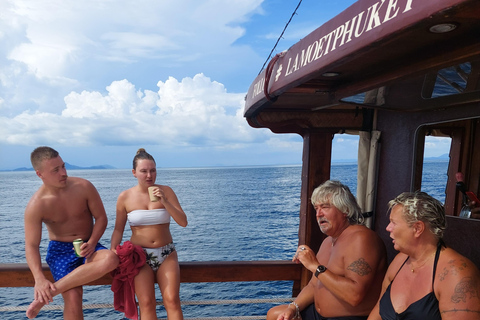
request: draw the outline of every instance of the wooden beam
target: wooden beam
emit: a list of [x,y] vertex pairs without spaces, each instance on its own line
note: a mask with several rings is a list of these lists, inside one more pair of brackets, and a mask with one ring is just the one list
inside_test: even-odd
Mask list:
[[[181,282],[187,283],[200,282],[221,282],[244,281],[276,281],[287,280],[300,281],[302,265],[296,264],[290,261],[276,260],[274,261],[217,261],[195,262],[180,262],[181,278]],[[21,264],[0,264],[0,287],[33,287],[35,282],[26,262]],[[86,285],[110,285],[112,281],[112,275],[108,274]],[[47,264],[42,264],[43,271],[48,280],[53,281],[49,268]]]
[[[321,243],[326,237],[319,229],[316,219],[316,213],[310,201],[312,192],[317,186],[330,178],[332,141],[333,139],[333,133],[329,132],[313,132],[309,131],[303,135],[304,140],[303,157],[301,195],[299,232],[299,244],[307,244],[317,253]],[[311,280],[311,272],[303,268],[300,290]],[[294,296],[300,291],[294,291]]]

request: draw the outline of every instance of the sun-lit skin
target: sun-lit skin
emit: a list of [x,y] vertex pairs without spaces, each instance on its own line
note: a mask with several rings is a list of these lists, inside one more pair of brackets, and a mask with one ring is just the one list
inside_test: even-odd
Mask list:
[[[130,239],[132,244],[145,248],[160,248],[174,243],[170,230],[170,221],[175,221],[179,226],[186,227],[188,223],[186,215],[181,206],[174,191],[169,186],[156,184],[157,173],[156,164],[153,158],[142,147],[134,158],[132,173],[137,180],[137,185],[121,192],[117,200],[115,227],[111,239],[111,249],[115,250],[122,240],[129,213],[138,210],[142,211],[164,209],[172,219],[167,222],[157,222],[140,225],[129,225],[132,232]],[[158,269],[152,269],[151,264],[144,265],[134,279],[136,295],[142,319],[146,320],[157,319],[155,300],[155,284],[158,283],[162,296],[168,319],[183,319],[179,294],[180,286],[180,273],[177,253],[175,249],[167,255],[163,261],[159,264]],[[151,201],[150,195],[157,197],[157,201]],[[148,187],[153,187],[149,192]]]
[[[95,187],[87,180],[76,177],[68,177],[64,162],[57,152],[48,147],[41,147],[34,150],[31,159],[37,175],[43,183],[34,194],[27,205],[24,216],[25,226],[25,253],[26,259],[35,281],[34,292],[34,299],[26,311],[26,317],[35,318],[44,305],[48,304],[52,301],[54,296],[61,294],[65,305],[63,315],[63,319],[83,319],[82,301],[83,285],[97,279],[116,268],[118,264],[118,258],[114,253],[108,250],[96,250],[98,241],[104,232],[108,222],[105,210],[99,194]],[[85,262],[52,283],[43,273],[42,269],[41,256],[39,251],[43,225],[47,227],[49,240],[60,242],[71,242],[75,239],[80,238],[85,241],[80,248],[80,255],[86,258]]]
[[[432,229],[436,231],[426,220],[436,222],[433,218],[436,213],[439,219],[437,223],[439,229],[442,225],[441,217],[445,214],[442,208],[435,203],[434,199],[426,194],[419,192],[399,196],[395,199],[397,203],[391,208],[390,221],[386,228],[389,234],[395,249],[399,252],[390,264],[383,282],[380,298],[370,314],[368,320],[381,320],[383,316],[380,307],[382,299],[390,299],[393,308],[395,313],[409,312],[413,318],[425,318],[420,313],[428,309],[430,313],[436,312],[433,308],[437,308],[442,320],[472,319],[479,320],[479,272],[477,267],[469,260],[451,248],[442,246],[441,238]],[[429,306],[421,310],[415,310],[414,305],[419,305],[431,292],[438,303],[437,307],[433,306],[431,310]],[[419,217],[407,222],[408,217],[414,216]],[[431,219],[426,219],[429,214]],[[386,291],[390,287],[388,295]],[[461,299],[457,298],[461,294]]]
[[312,273],[311,279],[308,283],[295,298],[294,304],[274,306],[267,313],[267,320],[292,320],[298,318],[298,313],[303,311],[308,313],[314,310],[323,316],[318,318],[338,319],[343,318],[348,319],[368,314],[377,301],[387,264],[386,251],[383,242],[377,234],[353,218],[349,220],[349,214],[354,216],[360,209],[349,189],[338,181],[326,181],[312,192],[311,201],[315,210],[317,222],[320,230],[326,236],[322,242],[317,253],[306,244],[299,244],[292,261],[300,264]]
[[412,227],[408,225],[408,224],[403,216],[403,206],[399,205],[395,205],[391,211],[390,218],[390,222],[385,229],[390,233],[390,237],[394,245],[394,249],[400,251],[401,248],[408,244],[407,239],[412,239],[414,231]]
[[157,174],[156,165],[154,161],[145,159],[139,159],[137,163],[136,169],[132,169],[132,173],[137,179],[140,187],[147,188],[155,184]]
[[338,210],[337,208],[329,203],[318,203],[314,206],[316,213],[317,222],[320,228],[321,232],[336,239],[349,224],[348,219],[346,219],[346,215]]

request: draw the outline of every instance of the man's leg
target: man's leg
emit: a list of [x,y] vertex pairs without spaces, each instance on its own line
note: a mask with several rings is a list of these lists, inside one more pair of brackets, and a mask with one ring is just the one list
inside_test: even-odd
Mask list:
[[87,261],[85,264],[77,268],[67,275],[54,283],[57,290],[52,294],[57,295],[75,287],[77,287],[95,280],[112,271],[118,266],[119,259],[114,252],[110,250],[104,249],[95,252]]
[[[119,260],[116,254],[110,250],[104,249],[95,252],[85,263],[54,283],[56,291],[52,292],[52,296],[55,296],[73,288],[78,287],[95,280],[115,269],[118,265]],[[26,313],[26,314],[29,319],[36,317],[41,308],[46,304],[35,300],[30,305]]]
[[[83,289],[80,285],[80,287],[76,287],[61,293],[64,300],[64,305],[63,320],[83,320],[83,309],[82,305],[83,299]],[[31,319],[36,317],[41,309],[45,304],[40,302],[39,300],[34,300],[30,305],[26,313],[27,317]],[[57,295],[57,292],[53,294],[51,295]]]
[[76,287],[61,293],[64,300],[64,304],[63,319],[66,320],[84,320],[83,313],[83,309],[82,305],[83,297],[83,287]]

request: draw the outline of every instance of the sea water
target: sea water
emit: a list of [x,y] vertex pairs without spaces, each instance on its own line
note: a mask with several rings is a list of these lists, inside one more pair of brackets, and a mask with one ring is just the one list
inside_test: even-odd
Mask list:
[[[188,218],[189,225],[183,229],[172,220],[171,232],[181,261],[290,260],[297,247],[301,180],[301,166],[275,166],[271,167],[228,167],[208,168],[158,169],[157,183],[170,186],[175,192]],[[42,183],[33,171],[17,172],[0,172],[0,216],[2,228],[0,239],[2,246],[0,253],[0,263],[25,263],[23,215],[26,203]],[[182,301],[201,300],[227,300],[290,297],[293,282],[287,281],[272,282],[196,283],[182,283],[180,293]],[[138,183],[129,169],[110,169],[105,170],[69,170],[67,174],[88,179],[95,185],[103,201],[109,220],[109,224],[100,242],[108,247],[114,226],[116,198],[120,192]],[[273,304],[221,305],[183,306],[184,317],[237,316],[264,315]],[[423,189],[443,202],[448,162],[425,163]],[[0,306],[28,306],[33,298],[33,288],[0,288]],[[113,304],[113,295],[109,286],[84,286],[84,304]],[[332,179],[340,180],[351,188],[355,195],[357,169],[356,164],[338,164],[332,166]],[[85,310],[85,319],[97,319],[116,320],[123,319],[123,314],[110,308]],[[62,319],[62,310],[42,311],[36,319]],[[0,312],[0,319],[24,319],[24,311]],[[48,241],[47,229],[43,227],[40,251],[44,262]],[[158,318],[166,318],[164,307],[158,306],[157,311]],[[131,233],[127,224],[122,241],[129,240]],[[64,304],[60,295],[55,297],[54,304]],[[160,291],[156,288],[157,300],[161,299]]]

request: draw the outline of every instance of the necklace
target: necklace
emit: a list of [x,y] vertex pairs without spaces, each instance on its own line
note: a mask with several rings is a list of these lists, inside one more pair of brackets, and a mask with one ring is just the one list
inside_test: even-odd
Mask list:
[[332,237],[332,245],[331,243],[332,247],[333,247],[337,241],[341,236],[345,230],[346,229],[347,229],[349,225],[348,225],[345,227],[344,228],[340,234],[337,238]]
[[425,260],[422,264],[415,267],[413,265],[411,261],[410,263],[410,268],[412,273],[416,272],[415,271],[416,268],[417,270],[425,265],[435,253],[429,256]]
[[332,242],[331,246],[333,247],[335,244],[338,238],[339,237],[335,238],[332,237]]

